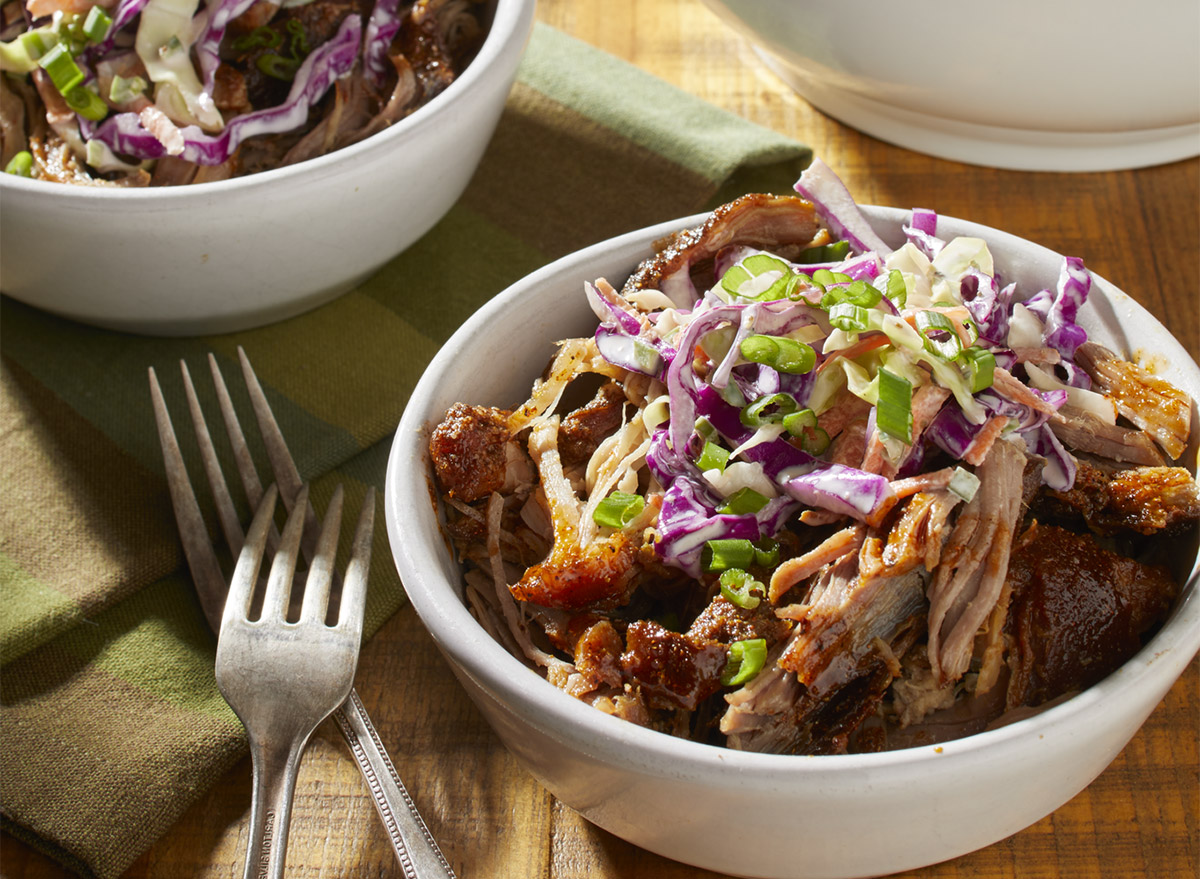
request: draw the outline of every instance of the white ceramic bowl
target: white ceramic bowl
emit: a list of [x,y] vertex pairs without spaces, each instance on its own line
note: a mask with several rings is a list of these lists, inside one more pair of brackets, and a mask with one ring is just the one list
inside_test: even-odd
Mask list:
[[[697,217],[631,233],[563,258],[507,289],[470,318],[436,356],[409,401],[390,454],[385,487],[386,522],[395,562],[412,604],[472,699],[525,768],[565,804],[619,837],[667,857],[720,872],[755,877],[870,877],[928,865],[989,845],[1039,820],[1087,786],[1123,748],[1200,648],[1200,593],[1196,545],[1187,546],[1178,575],[1188,580],[1187,590],[1165,627],[1136,657],[1101,683],[1061,705],[1003,728],[936,746],[869,755],[802,757],[738,752],[670,737],[603,714],[555,688],[506,652],[476,623],[463,605],[459,569],[440,532],[432,498],[427,443],[430,430],[454,401],[509,406],[522,402],[553,351],[553,341],[594,331],[596,321],[582,295],[583,280],[607,277],[617,284],[651,251],[651,242],[701,219]],[[1165,329],[1128,296],[1098,278],[1084,322],[1092,337],[1124,352],[1145,344],[1171,380],[1200,398],[1200,370]],[[1054,282],[1061,260],[1046,249],[985,227],[940,216],[939,235],[978,235],[988,240],[1006,280]],[[866,208],[881,235],[894,244],[902,212],[894,209]],[[1186,458],[1195,462],[1195,437]]]
[[1200,25],[1200,5],[1193,0],[1160,0],[1145,8],[1103,0],[1007,0],[990,3],[937,0],[816,2],[812,0],[705,0],[708,6],[751,40],[763,60],[815,107],[849,125],[883,140],[940,157],[1002,168],[1054,171],[1095,171],[1154,165],[1200,154],[1200,58],[1196,51]]
[[0,174],[0,291],[36,307],[94,325],[143,334],[192,335],[234,331],[273,322],[309,310],[351,289],[423,235],[445,214],[465,189],[497,124],[532,27],[534,0],[498,0],[491,28],[477,56],[455,82],[433,100],[393,126],[357,144],[293,166],[219,182],[145,190],[70,186]]

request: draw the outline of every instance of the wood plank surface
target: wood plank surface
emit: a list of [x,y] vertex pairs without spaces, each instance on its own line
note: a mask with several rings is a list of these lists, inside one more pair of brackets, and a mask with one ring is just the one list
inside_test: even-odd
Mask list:
[[[1000,228],[1086,260],[1088,267],[1124,289],[1173,329],[1193,358],[1200,356],[1200,164],[1193,160],[1145,170],[1091,174],[1036,174],[985,169],[922,156],[861,135],[814,110],[766,69],[744,41],[726,28],[699,0],[541,0],[537,17],[734,113],[805,142],[844,178],[860,202],[926,207]],[[464,695],[413,612],[405,608],[364,648],[357,681],[360,694],[434,835],[463,879],[706,879],[717,876],[650,855],[592,826],[558,803],[517,766]],[[1194,661],[1137,736],[1101,777],[1069,803],[1022,833],[966,857],[905,875],[922,879],[1080,877],[1196,877],[1200,863],[1200,793],[1197,740],[1200,727],[1200,663]],[[331,725],[322,725],[306,754],[296,793],[287,870],[288,877],[401,877],[351,757]],[[240,878],[251,789],[247,760],[230,772],[127,872],[126,879]],[[6,835],[0,853],[0,875],[6,879],[62,879],[70,874]]]

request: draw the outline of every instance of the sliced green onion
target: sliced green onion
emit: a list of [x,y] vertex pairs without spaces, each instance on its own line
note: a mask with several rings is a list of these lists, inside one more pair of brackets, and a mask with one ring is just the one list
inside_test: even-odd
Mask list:
[[286,58],[274,53],[269,53],[260,56],[256,62],[256,66],[263,74],[280,80],[289,81],[293,80],[301,63],[293,59]]
[[147,80],[139,76],[127,78],[117,75],[113,79],[110,87],[109,98],[114,104],[124,104],[133,100],[145,92],[148,86]]
[[824,291],[824,287],[817,283],[811,275],[803,272],[797,273],[798,285],[803,287],[819,289],[823,294]]
[[843,303],[850,303],[867,308],[872,308],[878,304],[882,298],[881,292],[863,280],[855,280],[845,284],[829,287],[823,296],[820,305],[823,309],[830,310],[833,306]]
[[286,23],[286,28],[292,36],[291,49],[294,58],[299,53],[306,56],[310,51],[310,47],[307,35],[302,23],[297,19],[291,19]]
[[899,270],[892,269],[888,274],[885,288],[885,292],[889,300],[898,308],[904,308],[907,298],[907,286],[904,280],[903,275]]
[[876,408],[876,424],[879,430],[905,443],[912,444],[912,415],[911,408],[912,386],[909,381],[885,368],[879,368],[878,373],[879,380],[878,391],[878,402]]
[[73,111],[92,121],[101,121],[108,115],[108,107],[96,92],[85,86],[80,85],[74,88],[64,96],[66,102]]
[[868,309],[849,302],[842,302],[832,306],[829,311],[830,324],[836,328],[848,333],[854,333],[866,331],[870,325]]
[[731,494],[717,509],[718,513],[737,515],[752,514],[758,512],[768,503],[768,499],[760,493],[749,487],[744,487]]
[[848,283],[852,281],[851,277],[843,273],[833,272],[826,269],[819,269],[812,273],[812,280],[824,287],[839,283]]
[[849,243],[845,241],[836,241],[825,245],[808,248],[800,253],[797,262],[804,264],[838,262],[844,259],[849,255],[850,249]]
[[762,669],[767,659],[767,649],[765,639],[758,638],[736,641],[730,647],[726,666],[721,675],[721,683],[726,686],[737,686],[752,680]]
[[707,541],[703,547],[701,561],[704,571],[716,572],[734,568],[747,569],[755,562],[756,552],[753,544],[749,539],[727,538]]
[[915,319],[918,330],[924,338],[926,349],[936,356],[946,360],[954,360],[962,351],[962,345],[953,324],[946,315],[935,311],[922,310],[916,313]]
[[775,423],[782,422],[783,418],[799,409],[799,404],[792,395],[785,393],[777,393],[761,397],[741,410],[740,419],[744,426],[757,429],[767,423]]
[[776,566],[779,561],[779,543],[773,538],[767,537],[753,543],[755,555],[755,564],[764,568],[770,568]]
[[265,25],[257,27],[252,31],[238,38],[232,42],[231,47],[237,51],[245,51],[255,48],[276,48],[282,41],[282,36],[276,31]]
[[765,253],[757,253],[747,257],[727,270],[721,279],[720,286],[730,295],[763,301],[770,301],[786,298],[800,281],[789,264],[783,260]]
[[816,355],[811,346],[787,337],[777,337],[766,335],[752,335],[743,340],[740,346],[740,353],[748,361],[770,366],[780,372],[790,374],[804,374],[811,371],[816,361]]
[[818,426],[816,416],[812,409],[807,408],[785,416],[782,423],[785,429],[792,436],[800,439],[802,450],[814,455],[822,454],[828,447],[831,441],[828,433]]
[[618,491],[613,491],[598,504],[593,513],[593,519],[598,524],[614,528],[623,528],[641,513],[645,506],[645,500],[639,495]]
[[948,485],[949,491],[968,503],[973,499],[980,485],[980,479],[973,473],[957,466]]
[[4,169],[6,173],[29,178],[33,176],[32,170],[33,162],[33,158],[30,152],[23,150],[15,154],[9,161]]
[[965,368],[972,395],[992,386],[994,378],[995,358],[991,351],[977,347],[970,347],[963,350],[957,360]]
[[93,43],[100,43],[105,38],[112,23],[112,19],[101,6],[93,6],[89,11],[83,24],[82,31],[89,41]]
[[84,81],[85,75],[75,61],[65,44],[58,43],[39,58],[38,63],[46,71],[57,90],[65,96]]
[[817,425],[817,419],[815,414],[812,409],[805,408],[784,416],[782,423],[785,429],[792,436],[800,436],[805,428],[815,428]]
[[802,450],[814,456],[823,454],[831,444],[831,439],[827,431],[820,427],[815,427],[804,430],[800,437]]
[[696,461],[696,465],[701,471],[716,470],[723,472],[730,456],[730,451],[711,441],[707,441]]
[[722,572],[719,579],[721,595],[737,606],[744,609],[753,609],[758,606],[766,592],[766,587],[744,570],[736,568],[731,568]]
[[706,440],[712,437],[716,433],[716,428],[707,417],[701,416],[695,421],[694,429],[697,435]]

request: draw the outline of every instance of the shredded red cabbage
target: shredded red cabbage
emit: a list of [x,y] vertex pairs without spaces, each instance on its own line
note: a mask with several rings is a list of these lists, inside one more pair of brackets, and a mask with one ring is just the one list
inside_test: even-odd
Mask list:
[[[209,135],[196,126],[186,126],[180,130],[184,140],[183,159],[201,165],[217,165],[227,161],[245,138],[288,131],[304,124],[310,107],[316,104],[337,79],[350,73],[356,61],[362,26],[360,17],[352,14],[344,20],[333,38],[312,51],[299,68],[287,99],[278,106],[235,117],[219,134]],[[121,113],[110,117],[96,129],[93,136],[105,143],[116,152],[140,159],[157,159],[167,155],[167,150],[157,138],[143,127],[137,113]]]
[[891,250],[874,231],[840,178],[820,159],[815,158],[795,184],[794,189],[815,206],[819,215],[836,237],[847,242],[856,253],[871,251],[881,255],[890,254]]

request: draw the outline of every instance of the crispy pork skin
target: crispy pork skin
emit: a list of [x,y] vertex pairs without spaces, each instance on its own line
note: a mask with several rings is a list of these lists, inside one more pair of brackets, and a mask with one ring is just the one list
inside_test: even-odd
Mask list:
[[501,489],[505,482],[507,463],[506,446],[510,437],[506,423],[509,412],[491,407],[474,406],[456,403],[448,411],[446,416],[433,432],[430,443],[431,456],[438,481],[449,496],[467,502],[477,500]]
[[638,684],[647,703],[650,707],[695,709],[703,700],[720,690],[720,677],[727,660],[727,647],[720,643],[673,632],[652,621],[639,621],[630,625],[626,634],[626,649],[620,660],[625,675]]
[[1081,690],[1099,681],[1127,660],[1141,647],[1144,636],[1163,620],[1178,590],[1167,568],[1143,564],[1100,547],[1090,535],[1079,535],[1058,527],[1034,524],[1019,537],[1009,568],[1009,581],[1012,591],[1007,627],[1015,645],[1009,661],[1012,674],[1008,688],[1007,707],[1040,704],[1065,693]]

